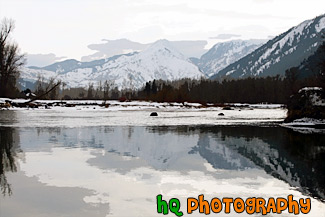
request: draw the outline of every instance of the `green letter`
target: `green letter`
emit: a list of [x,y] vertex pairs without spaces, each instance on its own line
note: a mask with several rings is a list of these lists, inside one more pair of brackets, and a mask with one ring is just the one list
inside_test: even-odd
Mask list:
[[170,199],[169,203],[169,207],[170,211],[174,213],[175,215],[179,216],[183,216],[183,212],[179,211],[180,207],[180,201],[178,199],[174,198],[173,198],[171,199]]
[[162,195],[157,195],[156,199],[157,201],[157,211],[158,213],[162,213],[162,211],[164,215],[167,215],[168,213],[168,206],[166,201],[164,200],[162,200]]

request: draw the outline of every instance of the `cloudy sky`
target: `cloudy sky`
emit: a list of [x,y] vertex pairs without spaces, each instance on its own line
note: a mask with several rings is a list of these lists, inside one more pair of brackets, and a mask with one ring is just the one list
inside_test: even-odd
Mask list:
[[304,21],[325,13],[325,0],[319,0],[181,0],[0,0],[0,18],[7,17],[15,20],[16,26],[13,36],[23,52],[30,54],[31,58],[55,61],[65,58],[74,58],[80,60],[84,57],[93,55],[98,51],[92,48],[96,44],[105,44],[109,40],[114,40],[123,38],[143,44],[151,43],[159,39],[166,39],[174,41],[195,40],[207,41],[206,48],[210,47],[218,41],[233,39],[261,39],[275,36]]

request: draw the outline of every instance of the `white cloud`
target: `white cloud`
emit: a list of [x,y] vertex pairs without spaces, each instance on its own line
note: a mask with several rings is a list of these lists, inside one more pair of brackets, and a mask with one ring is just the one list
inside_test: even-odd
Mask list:
[[32,0],[1,0],[0,15],[16,19],[16,28],[14,37],[24,52],[33,53],[55,53],[56,55],[79,59],[83,56],[90,55],[92,51],[87,48],[88,44],[96,43],[99,39],[104,38],[116,39],[125,38],[145,44],[164,38],[171,40],[206,40],[211,36],[220,34],[231,33],[240,35],[244,38],[251,37],[252,33],[245,30],[243,26],[261,26],[265,28],[255,28],[254,38],[261,37],[265,38],[269,35],[277,35],[298,24],[303,21],[324,13],[325,1],[321,0],[309,0],[307,4],[305,0],[231,0],[224,1],[208,0],[166,0],[162,1],[152,0],[112,0],[108,1],[100,0],[60,0],[54,1]]
[[230,39],[235,37],[236,38],[241,36],[242,35],[234,34],[218,34],[218,35],[214,37],[210,37],[210,39]]

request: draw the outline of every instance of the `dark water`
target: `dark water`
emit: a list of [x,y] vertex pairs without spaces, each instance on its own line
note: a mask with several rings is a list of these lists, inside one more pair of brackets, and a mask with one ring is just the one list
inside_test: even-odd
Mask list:
[[[213,126],[134,127],[99,127],[63,128],[22,128],[0,127],[0,181],[2,194],[1,199],[1,216],[16,216],[23,213],[15,208],[22,206],[28,209],[24,216],[35,216],[40,213],[48,213],[44,216],[60,216],[64,213],[70,216],[106,216],[102,213],[118,213],[119,208],[114,205],[114,200],[124,200],[129,202],[124,206],[136,205],[135,200],[126,198],[117,194],[131,184],[148,190],[147,196],[143,200],[143,204],[154,204],[154,194],[150,200],[151,189],[158,193],[163,189],[166,193],[177,189],[189,194],[195,192],[194,187],[199,193],[201,188],[192,186],[198,185],[207,186],[205,182],[208,177],[212,183],[221,180],[225,187],[230,189],[225,192],[245,197],[250,188],[257,194],[256,189],[266,189],[269,182],[283,183],[279,187],[284,193],[290,191],[299,192],[306,196],[315,198],[320,208],[324,208],[325,194],[325,134],[316,134],[304,135],[282,127],[235,126]],[[168,182],[170,186],[165,187],[166,177],[187,180],[182,187],[182,180]],[[204,174],[202,180],[191,180],[193,172]],[[100,177],[104,177],[101,183],[103,187],[98,189],[90,183],[97,182]],[[83,198],[93,194],[97,196],[90,202]],[[230,190],[238,186],[245,189],[235,193]],[[105,186],[117,182],[115,189]],[[34,202],[26,202],[26,191],[30,194],[28,198]],[[272,196],[272,193],[265,193],[265,196]],[[263,178],[263,182],[259,183],[259,177]],[[249,181],[237,181],[245,178]],[[134,196],[138,193],[134,188]],[[254,191],[254,185],[259,185]],[[89,168],[96,168],[91,172]],[[207,169],[206,164],[212,168]],[[37,203],[43,204],[41,208]],[[67,208],[66,203],[71,204]],[[114,176],[114,180],[109,179]],[[101,198],[102,202],[97,201]],[[33,193],[29,192],[31,188]]]

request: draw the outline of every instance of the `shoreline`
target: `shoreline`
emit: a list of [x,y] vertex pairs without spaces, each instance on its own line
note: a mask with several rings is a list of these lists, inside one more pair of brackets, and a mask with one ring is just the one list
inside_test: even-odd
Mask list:
[[[27,117],[31,114],[36,116],[34,118],[45,118],[51,122],[56,118],[65,118],[76,119],[82,122],[94,118],[99,120],[97,122],[92,120],[89,124],[91,126],[187,126],[250,126],[278,126],[288,128],[301,133],[325,133],[325,120],[320,120],[305,118],[288,123],[283,123],[286,116],[287,110],[283,104],[259,104],[237,103],[211,104],[203,105],[199,103],[156,102],[135,100],[122,102],[115,100],[37,100],[32,103],[36,106],[14,107],[15,103],[24,103],[29,100],[23,99],[16,99],[0,98],[0,105],[9,101],[13,104],[9,107],[0,107],[0,111],[17,111]],[[60,126],[78,126],[71,123],[56,123]],[[159,117],[149,117],[151,112],[157,112]],[[52,114],[51,118],[46,117],[47,114]],[[84,123],[79,126],[87,126],[88,124]],[[102,119],[103,123],[98,123]],[[0,122],[0,127],[4,124]],[[40,125],[36,124],[36,127]]]
[[115,107],[120,107],[124,108],[129,107],[142,107],[161,108],[165,108],[204,109],[213,109],[232,110],[236,108],[247,108],[251,109],[258,108],[265,108],[263,109],[272,108],[285,108],[284,104],[279,104],[261,103],[257,104],[241,103],[207,103],[205,104],[189,102],[185,102],[181,103],[177,102],[158,102],[138,100],[126,101],[122,102],[117,100],[36,100],[28,104],[25,104],[30,100],[22,99],[18,99],[0,98],[0,109],[4,109],[27,108],[40,108],[45,107],[49,108],[62,107],[95,106],[103,107],[108,108]]

